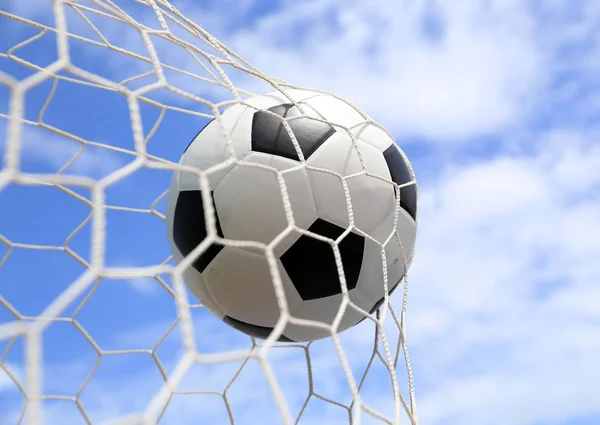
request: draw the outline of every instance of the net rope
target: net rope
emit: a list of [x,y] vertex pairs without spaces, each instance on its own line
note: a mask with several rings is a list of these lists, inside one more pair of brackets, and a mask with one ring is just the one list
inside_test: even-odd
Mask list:
[[[204,308],[191,300],[180,273],[212,242],[257,247],[266,251],[273,272],[275,259],[269,246],[219,239],[214,222],[209,222],[209,237],[176,268],[168,257],[160,265],[141,267],[109,267],[105,264],[106,248],[107,211],[121,211],[151,216],[164,222],[165,216],[160,207],[167,193],[165,189],[147,209],[113,205],[107,202],[106,189],[143,168],[171,172],[177,169],[177,163],[149,152],[149,144],[168,112],[219,120],[219,111],[255,94],[239,87],[224,69],[228,67],[247,78],[263,82],[285,94],[285,90],[298,87],[262,73],[165,0],[112,1],[108,0],[79,1],[47,0],[52,6],[53,24],[43,23],[0,9],[0,19],[9,20],[37,32],[0,53],[0,57],[33,71],[26,78],[20,79],[0,70],[0,86],[9,89],[8,113],[0,112],[6,129],[0,180],[0,194],[10,186],[38,186],[52,188],[88,206],[91,212],[59,246],[23,243],[0,234],[0,246],[7,247],[0,254],[0,272],[16,250],[57,251],[69,256],[85,268],[85,272],[70,284],[37,316],[24,315],[13,305],[3,289],[18,282],[0,282],[0,306],[13,318],[0,323],[0,370],[6,375],[25,400],[15,423],[44,424],[44,401],[59,400],[73,402],[86,424],[96,423],[88,413],[80,397],[104,357],[138,353],[151,356],[164,382],[162,389],[146,402],[146,409],[135,414],[112,418],[114,424],[159,424],[174,395],[212,394],[223,398],[229,423],[236,424],[235,408],[228,398],[228,391],[249,361],[257,361],[261,367],[277,406],[283,425],[301,423],[309,401],[317,399],[346,410],[349,423],[417,424],[412,372],[406,344],[406,316],[408,276],[404,275],[402,297],[398,294],[399,314],[389,300],[387,289],[384,303],[374,315],[362,311],[373,325],[372,346],[365,345],[360,349],[370,353],[366,367],[359,371],[353,371],[333,324],[331,338],[353,399],[347,403],[322,395],[314,388],[312,343],[276,343],[286,321],[323,327],[321,323],[302,321],[289,316],[280,279],[273,273],[273,284],[282,313],[280,321],[269,339],[262,341],[248,337],[248,349],[206,354],[197,348],[193,311]],[[152,278],[177,305],[177,317],[152,348],[145,349],[105,350],[99,345],[78,319],[78,315],[95,293],[102,279],[132,279],[142,277]],[[58,87],[66,83],[102,90],[127,99],[134,148],[130,149],[92,140],[51,124],[45,119]],[[47,393],[43,387],[45,369],[43,336],[48,326],[58,322],[68,323],[81,333],[97,355],[95,365],[76,393],[70,396]],[[54,173],[27,172],[21,167],[26,152],[22,147],[25,127],[39,128],[78,145],[78,151]],[[307,394],[297,414],[293,415],[267,354],[273,351],[299,350],[305,352],[308,380]],[[69,48],[75,42],[95,46],[151,66],[151,70],[117,81],[95,72],[93,66],[75,64]],[[179,385],[195,364],[220,364],[241,359],[241,365],[226,386],[218,391],[178,389]],[[361,390],[370,370],[377,361],[387,370],[392,385],[394,412],[391,418],[361,400]],[[72,166],[91,148],[127,155],[131,159],[127,164],[99,179],[71,172]],[[121,46],[101,31],[98,21],[105,25],[126,25],[141,35],[147,55]],[[56,38],[57,60],[45,65],[33,63],[19,53],[49,34]],[[162,62],[155,47],[156,38],[185,50],[196,71]],[[175,335],[182,340],[184,352],[173,370],[167,371],[156,352],[166,338]],[[190,78],[210,93],[210,85],[228,93],[229,99],[210,101],[210,94],[202,95],[181,89],[170,83],[166,72]],[[29,91],[49,80],[52,87],[35,120],[26,118],[26,99]],[[154,12],[159,28],[152,28],[138,21],[125,10],[125,3],[132,3]],[[24,340],[23,376],[19,376],[6,360],[18,337]],[[91,229],[89,259],[71,247],[71,242],[86,225]],[[153,106],[161,112],[150,130],[145,135],[140,104]],[[276,171],[288,220],[294,222],[283,177],[288,171]],[[152,93],[159,89],[185,100],[182,106],[170,105],[153,97]],[[88,36],[72,31],[68,26],[67,12],[88,28]],[[384,323],[393,325],[399,336],[394,351],[391,346]],[[197,174],[204,189],[208,187],[207,175],[215,170],[189,170]],[[352,224],[352,210],[346,180],[355,177],[336,175],[344,184]],[[323,239],[332,245],[342,280],[341,259],[335,241]],[[336,321],[340,321],[345,308],[357,308],[345,297]],[[398,380],[400,374],[406,379],[408,396],[403,396]],[[301,155],[290,128],[285,119],[284,124]],[[191,41],[175,34],[174,28],[184,32]],[[256,423],[268,423],[264,418],[256,418]],[[228,166],[238,160],[233,159],[219,167]],[[89,197],[82,195],[81,188],[89,191]],[[376,124],[365,115],[365,123]],[[198,105],[212,113],[198,111]],[[76,303],[69,315],[63,314]],[[102,125],[111,126],[107,118]]]

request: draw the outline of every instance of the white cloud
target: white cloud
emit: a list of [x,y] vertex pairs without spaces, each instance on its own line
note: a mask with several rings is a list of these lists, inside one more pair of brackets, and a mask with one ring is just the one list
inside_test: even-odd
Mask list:
[[[306,15],[291,6],[257,24],[254,28],[229,36],[234,47],[265,71],[297,83],[328,89],[348,97],[397,134],[428,136],[445,140],[476,136],[492,132],[507,126],[525,114],[537,87],[544,79],[544,63],[531,34],[532,18],[522,6],[516,4],[503,10],[487,9],[481,1],[460,6],[450,2],[435,2],[443,35],[439,41],[432,41],[422,29],[422,20],[430,8],[425,2],[418,6],[403,2],[379,2],[377,9],[365,2],[346,2],[343,7],[330,6],[330,13],[320,18],[316,12],[304,20],[318,22],[301,40],[302,48],[280,45],[271,34],[285,31]],[[326,30],[331,24],[331,14],[337,22],[337,31]]]
[[5,369],[0,369],[0,391],[2,391],[6,389],[10,388],[15,385],[14,384],[11,379],[8,375],[4,370]]
[[413,267],[409,330],[419,377],[426,388],[420,394],[421,417],[426,423],[452,419],[465,424],[477,424],[491,417],[497,423],[518,425],[553,420],[566,421],[571,417],[598,414],[600,406],[591,389],[600,377],[600,370],[595,359],[600,341],[599,308],[586,300],[594,297],[600,273],[597,266],[600,244],[594,235],[600,234],[600,207],[593,197],[572,200],[574,193],[593,190],[595,176],[574,185],[568,182],[579,174],[575,167],[570,172],[564,163],[593,164],[600,156],[592,147],[574,143],[585,135],[567,138],[551,152],[553,157],[563,159],[549,164],[547,151],[542,150],[537,156],[503,157],[457,169],[423,193],[427,201],[423,204],[419,250]]
[[[42,19],[44,24],[45,23],[51,24],[52,10],[52,3],[42,0],[33,0],[25,2],[17,0],[8,0],[3,6],[3,9],[9,13],[29,19]],[[25,28],[24,26],[20,28]]]
[[[7,362],[0,369],[0,393],[5,392],[14,392],[18,391],[18,388],[13,380],[13,377],[15,378],[21,382],[23,382],[23,373],[22,368],[15,364]],[[12,378],[7,371],[7,369],[12,374]]]
[[141,294],[146,295],[155,295],[163,292],[160,287],[158,282],[154,279],[149,277],[143,277],[139,278],[129,279],[128,282],[135,290]]

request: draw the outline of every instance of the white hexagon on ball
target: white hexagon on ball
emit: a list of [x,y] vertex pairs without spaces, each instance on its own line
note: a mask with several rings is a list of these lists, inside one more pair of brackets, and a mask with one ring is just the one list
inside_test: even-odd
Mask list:
[[[290,99],[281,93],[272,93],[251,98],[224,111],[221,115],[221,126],[217,120],[212,121],[192,140],[179,163],[203,171],[231,159],[231,154],[241,162],[208,175],[210,193],[203,194],[197,174],[181,170],[174,173],[168,195],[167,230],[174,261],[178,264],[207,237],[207,201],[212,203],[215,213],[216,232],[220,237],[233,241],[249,241],[271,247],[276,260],[275,272],[279,277],[291,316],[330,325],[338,313],[343,298],[341,281],[331,242],[337,240],[349,227],[352,213],[354,227],[338,244],[343,272],[350,300],[364,311],[374,313],[384,300],[384,264],[387,271],[387,288],[391,294],[405,274],[404,257],[411,265],[417,226],[417,191],[414,174],[405,156],[387,133],[368,123],[361,114],[345,102],[330,95],[300,90],[287,90]],[[269,266],[264,248],[223,245],[214,243],[201,253],[183,275],[189,289],[209,311],[229,325],[253,337],[264,339],[269,336],[280,317],[280,309],[275,295],[273,270]],[[330,336],[332,331],[319,327],[288,323],[280,336],[279,341],[312,341]],[[354,309],[347,308],[336,331],[341,332],[363,320],[365,316]],[[286,216],[282,179],[292,215]],[[296,145],[281,120],[286,119],[296,139]],[[290,233],[273,245],[274,238],[294,226]],[[328,243],[303,233],[298,229],[327,238]]]

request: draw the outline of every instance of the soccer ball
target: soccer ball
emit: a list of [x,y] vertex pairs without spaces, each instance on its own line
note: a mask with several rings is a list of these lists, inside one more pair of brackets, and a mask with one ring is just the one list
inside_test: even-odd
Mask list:
[[[411,265],[417,226],[417,191],[414,175],[407,159],[387,133],[366,120],[355,108],[333,96],[302,90],[287,90],[285,95],[279,92],[250,98],[225,110],[218,120],[213,120],[193,139],[180,160],[180,164],[207,172],[208,191],[203,191],[198,173],[182,170],[175,172],[168,194],[167,229],[174,260],[178,264],[207,237],[211,224],[215,226],[216,234],[234,244],[209,244],[182,275],[190,290],[209,311],[229,325],[253,337],[264,339],[270,335],[281,316],[273,282],[279,275],[291,317],[332,325],[343,299],[339,270],[343,273],[351,303],[373,314],[384,301],[384,269],[387,276],[388,291],[392,293],[405,274],[404,258]],[[331,336],[331,329],[288,322],[279,341],[311,341]],[[348,305],[335,332],[342,332],[363,320],[365,315]],[[337,241],[341,260],[339,269],[334,254],[333,241]],[[298,143],[293,141],[283,123],[286,119]],[[287,217],[284,199],[289,203],[292,215]],[[268,261],[267,249],[272,249],[275,261]],[[351,225],[351,216],[354,225],[342,239],[337,240]],[[250,241],[251,245],[239,246],[240,241]],[[211,202],[215,216],[208,214]],[[227,163],[233,157],[242,162]],[[304,235],[298,229],[310,231]]]

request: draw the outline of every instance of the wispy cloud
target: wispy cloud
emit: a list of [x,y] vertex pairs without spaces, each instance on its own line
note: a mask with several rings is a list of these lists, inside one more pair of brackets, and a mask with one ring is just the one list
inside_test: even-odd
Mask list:
[[[159,276],[141,273],[138,275],[131,278],[112,280],[106,283],[119,285],[124,284],[135,291],[139,295],[147,296],[166,295],[164,288],[161,285],[161,280],[168,288],[171,284],[168,276]],[[134,269],[138,266],[134,260],[125,260],[121,259],[110,265],[113,267],[125,269]]]
[[128,282],[139,294],[150,296],[160,294],[163,292],[160,287],[156,279],[149,277],[144,277],[140,278],[132,279],[128,280]]
[[2,368],[0,368],[0,392],[12,390],[13,391],[17,390],[16,386],[11,376],[7,373],[5,368],[9,369],[14,376],[16,366],[12,364],[4,364]]
[[[566,170],[563,158],[583,164],[597,160],[590,149],[593,139],[578,147],[567,138],[551,155],[560,160],[550,162],[544,148],[535,155],[506,155],[476,164],[453,168],[437,184],[424,189],[419,251],[412,273],[413,286],[410,311],[413,354],[424,389],[420,399],[422,420],[434,422],[453,418],[467,424],[481,423],[481,418],[493,417],[499,423],[515,425],[548,421],[567,421],[569,417],[598,413],[600,406],[590,393],[592,382],[600,378],[592,353],[597,353],[600,309],[587,306],[586,298],[593,296],[600,275],[596,263],[600,245],[588,236],[600,233],[600,209],[595,198],[572,196],[579,192],[593,193],[597,185],[593,176],[577,185],[563,183],[578,175],[577,171],[557,173],[558,169]],[[568,408],[562,401],[566,398],[570,400]]]

